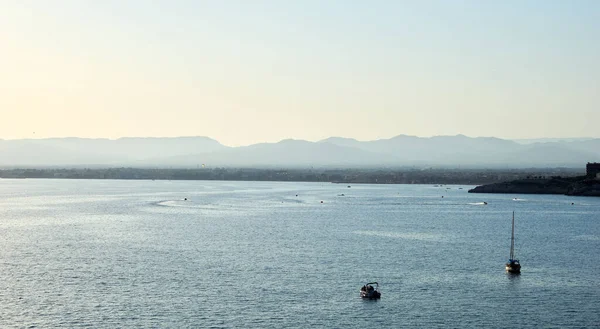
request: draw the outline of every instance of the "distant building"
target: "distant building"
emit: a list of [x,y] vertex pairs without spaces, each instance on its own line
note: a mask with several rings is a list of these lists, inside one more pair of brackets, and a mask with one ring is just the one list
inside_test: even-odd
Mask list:
[[587,176],[592,177],[599,177],[597,176],[600,172],[600,163],[587,163],[586,168],[586,170]]

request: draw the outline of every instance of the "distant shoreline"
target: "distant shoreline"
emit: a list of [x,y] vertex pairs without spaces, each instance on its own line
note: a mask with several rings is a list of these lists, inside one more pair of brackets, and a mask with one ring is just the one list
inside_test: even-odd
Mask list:
[[581,170],[561,168],[503,169],[415,169],[411,168],[401,169],[324,169],[299,169],[289,168],[275,169],[253,168],[215,168],[181,169],[121,168],[15,168],[11,169],[0,169],[0,178],[11,178],[16,179],[29,178],[52,179],[109,179],[132,180],[210,180],[233,181],[265,181],[298,182],[324,182],[344,184],[447,184],[478,185],[498,183],[531,177],[570,176],[576,176],[581,175]]

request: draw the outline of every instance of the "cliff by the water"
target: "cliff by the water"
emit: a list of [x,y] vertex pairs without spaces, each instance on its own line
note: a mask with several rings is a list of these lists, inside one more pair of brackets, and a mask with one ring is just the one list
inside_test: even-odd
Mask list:
[[470,193],[496,193],[519,194],[560,194],[578,196],[600,196],[600,180],[595,179],[584,176],[570,177],[535,178],[521,179],[512,181],[482,185],[468,191]]

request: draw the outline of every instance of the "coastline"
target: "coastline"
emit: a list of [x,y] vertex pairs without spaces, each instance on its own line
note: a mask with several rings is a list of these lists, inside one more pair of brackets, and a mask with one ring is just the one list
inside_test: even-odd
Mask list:
[[593,196],[600,197],[600,180],[586,176],[579,176],[575,177],[562,177],[540,178],[534,178],[520,179],[511,181],[488,184],[478,186],[468,191],[470,193],[487,193],[510,194],[557,194],[573,196]]
[[225,168],[199,168],[195,169],[175,168],[121,168],[22,168],[0,169],[0,178],[15,179],[35,178],[42,179],[108,179],[131,180],[211,180],[234,181],[276,181],[299,182],[322,182],[344,184],[396,184],[469,185],[473,186],[497,183],[518,179],[524,179],[533,175],[540,175],[545,176],[556,175],[573,176],[581,174],[581,170],[562,168],[499,169],[488,169],[408,168]]

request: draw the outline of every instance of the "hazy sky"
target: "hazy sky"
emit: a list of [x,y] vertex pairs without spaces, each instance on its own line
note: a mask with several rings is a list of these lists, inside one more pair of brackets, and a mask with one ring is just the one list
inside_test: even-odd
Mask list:
[[0,0],[0,138],[162,136],[202,135],[212,137],[229,146],[290,138],[316,140],[332,136],[353,137],[362,140],[392,137],[401,134],[423,136],[459,134],[511,138],[600,136],[600,1],[427,1],[307,1],[226,1],[106,1],[48,1]]

